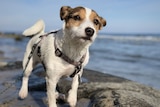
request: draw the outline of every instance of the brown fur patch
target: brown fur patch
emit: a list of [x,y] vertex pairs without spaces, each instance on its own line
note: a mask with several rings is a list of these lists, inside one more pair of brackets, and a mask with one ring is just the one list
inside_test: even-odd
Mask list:
[[68,19],[64,21],[66,21],[66,26],[64,27],[69,28],[70,28],[74,26],[80,26],[80,24],[84,21],[86,14],[85,8],[81,7],[78,7],[74,8],[71,10],[70,11],[68,14]]
[[98,32],[98,30],[99,30],[104,26],[106,25],[106,20],[101,17],[93,10],[92,11],[89,18],[91,18],[89,19],[93,22],[95,29],[96,27],[96,32]]
[[69,12],[72,8],[68,6],[63,6],[62,8],[61,6],[60,12],[60,16],[61,20],[63,20],[67,18]]
[[[100,22],[99,24],[100,21],[98,16],[96,12],[92,11],[89,17],[90,19],[93,23],[95,28],[96,28],[96,31],[97,33],[100,27]],[[98,22],[98,24],[96,24],[95,25],[94,20],[97,20]]]
[[[65,27],[69,29],[70,28],[76,26],[80,26],[80,25],[84,20],[86,16],[86,12],[85,8],[81,7],[72,8],[68,6],[63,6],[61,9],[60,14],[61,20],[65,20],[66,24],[65,23]],[[90,15],[89,18],[93,23],[97,33],[98,31],[99,30],[103,27],[106,26],[106,20],[101,17],[93,10],[92,10]]]

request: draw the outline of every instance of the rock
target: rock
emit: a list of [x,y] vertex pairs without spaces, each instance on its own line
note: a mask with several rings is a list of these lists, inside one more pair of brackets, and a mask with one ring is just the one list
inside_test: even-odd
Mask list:
[[20,41],[25,37],[20,34],[12,33],[3,33],[5,34],[1,33],[0,32],[0,37],[6,37],[4,38],[8,37],[6,38],[12,38],[17,41]]
[[[154,89],[150,87],[144,85],[129,81],[122,82],[120,83],[107,81],[105,82],[93,82],[83,83],[79,86],[78,93],[78,98],[79,100],[83,98],[90,99],[90,105],[85,107],[160,107],[160,91]],[[62,92],[66,94],[70,87],[71,86],[63,81],[63,84],[59,85],[61,93]]]
[[[148,86],[143,85],[126,79],[110,75],[101,73],[91,70],[85,70],[83,76],[85,78],[89,81],[88,82],[82,83],[79,85],[78,92],[78,102],[80,101],[87,102],[84,104],[88,106],[82,106],[78,105],[78,107],[160,107],[160,91],[154,89]],[[66,95],[67,95],[67,93],[71,87],[71,82],[70,80],[62,79],[58,84],[58,90]],[[44,86],[43,84],[43,88],[47,88]],[[41,88],[38,89],[42,89],[42,86]]]
[[7,66],[7,62],[0,62],[0,68]]
[[20,61],[16,61],[14,62],[0,62],[0,70],[3,71],[7,70],[18,69],[22,68],[22,62]]
[[129,82],[129,81],[127,82],[120,83],[106,82],[108,83],[97,82],[85,83],[79,86],[78,94],[79,98],[84,97],[82,98],[87,98],[91,99],[90,106],[91,107],[159,107],[160,105],[160,91],[154,89],[150,87],[145,86],[134,82]]
[[0,50],[0,56],[3,56],[4,54],[4,52]]
[[[80,84],[78,90],[78,98],[77,107],[160,107],[160,91],[144,85],[122,78],[111,75],[105,74],[91,70],[87,70],[85,69],[83,74],[83,78],[88,81],[86,81]],[[20,107],[31,106],[36,107],[43,106],[47,106],[47,102],[42,100],[47,98],[46,97],[46,88],[44,76],[45,76],[45,72],[42,66],[39,66],[35,69],[34,69],[29,81],[29,95],[25,100],[21,101],[17,99],[17,94],[13,95],[13,92],[17,91],[18,88],[14,87],[11,87],[5,94],[1,95],[3,100],[4,101],[0,101],[0,107],[10,107],[11,105],[8,101],[10,101],[10,97],[6,97],[6,95],[8,96],[12,95],[11,99],[15,98],[12,102],[12,104],[13,102],[12,107]],[[57,89],[59,90],[59,91],[67,96],[68,91],[71,87],[71,83],[70,79],[67,79],[63,78],[59,81]],[[9,70],[10,68],[11,72],[14,69],[21,68],[21,63],[19,62],[14,62],[16,63],[12,63],[6,64],[8,65],[4,67],[4,70]],[[7,87],[9,82],[13,80],[13,78],[2,78],[7,80],[1,80],[2,82],[8,80],[7,84],[0,84],[0,88]],[[65,102],[61,103],[58,103],[59,107],[68,107],[68,104]],[[4,75],[5,71],[1,73]],[[11,73],[7,73],[8,76]],[[4,95],[6,99],[3,99]],[[17,86],[19,86],[18,84],[17,82]],[[3,92],[4,88],[1,92]],[[33,101],[34,98],[34,103]]]

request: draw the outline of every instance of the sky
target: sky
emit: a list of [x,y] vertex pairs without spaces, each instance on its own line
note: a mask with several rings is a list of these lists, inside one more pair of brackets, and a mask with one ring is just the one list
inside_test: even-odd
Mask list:
[[27,28],[34,24],[37,20],[42,19],[43,19],[46,25],[46,31],[50,31],[55,29],[59,29],[62,27],[63,21],[61,21],[59,15],[59,11],[62,6],[72,6],[70,7],[82,6],[90,8],[94,10],[101,16],[107,20],[107,26],[102,29],[101,32],[108,33],[152,33],[159,34],[160,32],[160,0],[1,0],[0,3],[0,32],[22,32]]

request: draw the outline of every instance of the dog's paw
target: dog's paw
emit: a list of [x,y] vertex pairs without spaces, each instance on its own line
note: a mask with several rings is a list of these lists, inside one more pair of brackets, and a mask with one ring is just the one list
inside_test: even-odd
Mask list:
[[68,102],[70,106],[71,107],[76,107],[76,105],[77,99],[70,98],[69,97]]
[[21,88],[21,90],[19,92],[19,98],[21,99],[25,99],[26,98],[28,94],[28,90],[26,89]]
[[66,100],[64,99],[66,99],[65,94],[60,93],[56,92],[55,96],[56,94],[56,99]]
[[59,93],[59,95],[57,99],[60,99],[65,101],[66,98],[64,94]]
[[67,101],[69,103],[70,107],[76,107],[77,99],[77,97],[76,92],[75,94],[73,90],[70,90],[69,95]]
[[56,99],[58,103],[65,103],[66,101],[66,99],[65,94],[60,93],[56,92]]

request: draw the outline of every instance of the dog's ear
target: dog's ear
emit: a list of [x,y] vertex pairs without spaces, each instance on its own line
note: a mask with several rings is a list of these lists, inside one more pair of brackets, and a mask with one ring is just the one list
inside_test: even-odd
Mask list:
[[101,24],[100,29],[103,27],[107,25],[107,22],[104,18],[100,17],[98,18],[100,18],[100,22]]
[[68,18],[69,12],[72,8],[69,6],[63,6],[62,8],[61,6],[60,12],[60,16],[61,20],[66,20],[67,16]]

